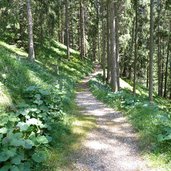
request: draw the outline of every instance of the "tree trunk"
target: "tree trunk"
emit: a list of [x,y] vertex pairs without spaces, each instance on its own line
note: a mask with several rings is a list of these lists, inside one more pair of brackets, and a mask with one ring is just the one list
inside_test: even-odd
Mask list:
[[66,32],[66,39],[67,53],[67,57],[69,60],[70,56],[70,49],[69,45],[70,47],[69,34],[69,15],[68,11],[69,5],[68,4],[68,0],[66,0],[65,3],[65,25],[66,29],[65,27],[66,31],[65,34]]
[[24,28],[23,21],[24,23],[23,19],[24,15],[23,16],[24,10],[24,4],[23,0],[20,0],[19,7],[19,26],[20,38],[19,36],[20,42],[21,40],[20,46],[24,46]]
[[154,30],[154,22],[153,18],[154,14],[154,0],[150,0],[150,47],[149,51],[150,49],[149,54],[149,98],[150,102],[153,102],[153,58],[154,44],[153,46],[154,42],[153,38],[154,36],[153,37],[154,32],[153,34]]
[[118,30],[119,32],[118,27],[119,29],[118,13],[118,7],[116,3],[115,4],[115,10],[116,24],[115,28],[116,36],[116,66],[117,72],[116,70],[117,74],[117,86],[119,91],[120,89],[120,75],[119,62],[120,58],[119,60],[119,35]]
[[102,23],[102,62],[103,76],[103,82],[105,82],[106,78],[106,68],[105,70],[106,66],[106,27],[105,26],[106,24],[103,18]]
[[162,96],[163,92],[162,79],[162,70],[161,72],[162,66],[161,51],[161,45],[160,30],[160,19],[161,15],[160,17],[161,9],[161,5],[160,0],[158,2],[158,95],[161,96]]
[[110,5],[109,0],[107,2],[107,75],[106,82],[109,83],[110,82],[111,74],[111,65],[110,50],[110,23],[109,25],[110,21]]
[[83,0],[80,0],[80,30],[81,36],[80,34],[81,38],[81,49],[80,47],[81,52],[80,52],[82,60],[85,56],[85,26],[84,11],[84,5]]
[[65,36],[65,28],[64,30],[65,25],[64,27],[65,23],[64,25],[65,19],[65,7],[66,6],[62,5],[61,19],[61,43],[64,44]]
[[34,45],[33,38],[33,26],[32,15],[31,8],[31,4],[30,0],[27,0],[27,8],[28,22],[28,27],[29,41],[29,55],[28,56],[31,61],[34,61],[35,59]]
[[[130,52],[130,57],[129,61],[131,61],[133,55],[134,45],[134,41],[135,37],[134,39],[135,35],[134,37],[135,31],[135,19],[133,19],[132,27],[131,38]],[[129,74],[128,79],[131,80],[132,80],[132,64],[129,64]]]
[[111,47],[111,83],[112,89],[115,93],[116,92],[118,91],[117,78],[117,66],[116,51],[116,20],[115,15],[116,17],[115,9],[115,5],[116,5],[112,0],[110,7],[111,5],[110,18],[111,22],[110,20],[111,27],[110,25],[111,29],[109,30],[111,30],[110,35],[111,41],[110,39],[111,45],[110,45]]
[[164,92],[164,96],[166,99],[167,95],[167,87],[168,73],[168,68],[169,60],[170,48],[169,50],[170,46],[170,40],[171,34],[170,36],[171,28],[171,21],[169,27],[170,27],[169,30],[168,42],[166,43],[168,43],[167,46],[167,54],[166,63],[165,76]]
[[100,20],[101,22],[100,17],[100,9],[99,0],[97,0],[97,33],[98,31],[97,36],[98,36],[97,39],[98,39],[97,43],[98,41],[97,46],[97,58],[99,62],[101,62],[101,58],[100,47]]
[[134,37],[135,35],[134,40],[134,72],[133,87],[133,91],[134,97],[136,94],[136,79],[137,65],[137,38],[138,34],[137,36],[138,30],[138,3],[139,2],[135,1],[135,33]]

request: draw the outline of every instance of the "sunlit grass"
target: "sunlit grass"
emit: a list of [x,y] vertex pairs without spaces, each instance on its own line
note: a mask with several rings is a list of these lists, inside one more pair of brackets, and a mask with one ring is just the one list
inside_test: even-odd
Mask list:
[[72,57],[69,61],[63,56],[66,55],[66,46],[56,42],[56,46],[50,43],[40,48],[36,55],[36,61],[33,63],[26,58],[27,54],[21,50],[12,45],[9,45],[3,42],[0,42],[0,109],[0,113],[4,113],[4,111],[7,115],[13,105],[15,110],[17,108],[14,107],[22,103],[26,103],[30,100],[24,95],[25,90],[30,86],[37,86],[41,88],[51,90],[53,89],[56,94],[56,96],[60,96],[60,104],[59,109],[65,114],[64,119],[62,116],[61,121],[57,121],[52,130],[52,136],[53,140],[50,146],[46,148],[49,158],[44,164],[40,170],[53,170],[57,171],[61,168],[65,168],[66,164],[70,165],[69,155],[74,151],[79,149],[81,145],[81,141],[85,138],[90,129],[93,129],[95,125],[95,118],[88,116],[80,116],[79,109],[74,105],[72,105],[74,98],[75,86],[78,81],[90,72],[92,66],[89,61],[82,62],[77,55],[80,53],[71,49]]
[[12,104],[12,100],[10,96],[10,94],[3,84],[3,83],[0,82],[0,108],[6,108],[7,106],[11,106]]
[[73,153],[77,151],[81,148],[82,144],[88,133],[91,130],[96,127],[96,118],[92,116],[87,116],[79,113],[81,109],[79,108],[74,104],[74,105],[71,112],[70,110],[70,119],[71,125],[70,123],[71,128],[69,132],[65,132],[65,133],[59,135],[59,130],[54,131],[54,136],[52,137],[56,137],[56,139],[55,143],[51,149],[49,151],[49,159],[47,163],[45,164],[47,168],[46,170],[57,171],[70,169],[71,166],[72,168],[72,157]]
[[29,55],[23,50],[18,48],[14,45],[10,45],[4,42],[0,41],[0,46],[1,46],[16,54],[24,57],[27,57]]

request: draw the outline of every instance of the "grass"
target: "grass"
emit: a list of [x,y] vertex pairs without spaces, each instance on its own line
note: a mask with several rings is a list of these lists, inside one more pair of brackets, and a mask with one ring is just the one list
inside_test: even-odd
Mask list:
[[72,124],[69,130],[64,132],[62,134],[58,132],[54,131],[53,136],[55,139],[54,143],[52,147],[49,151],[49,159],[47,163],[43,166],[42,170],[50,170],[55,171],[70,170],[72,167],[72,155],[76,152],[80,150],[82,143],[82,142],[86,137],[88,132],[94,128],[96,127],[96,121],[95,117],[91,116],[80,115],[80,110],[82,110],[75,105],[77,104],[73,104],[73,107],[71,112],[70,122],[71,120]]
[[[17,111],[17,106],[23,104],[27,104],[29,101],[28,96],[25,95],[25,91],[28,87],[33,86],[37,86],[44,90],[53,90],[56,96],[59,97],[60,101],[58,108],[64,113],[64,116],[54,124],[51,133],[53,140],[50,145],[46,149],[48,156],[48,161],[43,163],[43,168],[48,168],[46,169],[52,168],[58,170],[62,167],[66,166],[68,162],[66,159],[71,152],[76,150],[80,147],[80,143],[82,139],[86,136],[87,132],[95,126],[95,120],[93,117],[79,116],[79,110],[74,103],[75,93],[75,87],[77,82],[87,75],[92,71],[92,67],[91,62],[87,60],[81,61],[79,58],[79,52],[71,49],[71,57],[68,61],[66,51],[67,50],[65,46],[55,41],[47,41],[44,46],[36,48],[36,59],[35,63],[32,63],[27,60],[27,53],[13,45],[9,45],[4,42],[0,42],[0,116],[5,113],[7,115],[12,111]],[[42,170],[42,167],[36,167],[32,170]]]
[[144,157],[150,159],[152,166],[160,168],[162,170],[168,171],[171,167],[171,150],[170,152],[171,144],[171,106],[170,101],[156,96],[153,98],[155,99],[154,104],[149,104],[147,93],[148,95],[147,89],[141,86],[137,86],[138,92],[135,98],[130,90],[130,83],[128,89],[126,85],[120,92],[116,93],[112,92],[111,88],[103,83],[100,75],[95,79],[90,81],[90,86],[91,90],[96,97],[100,100],[112,107],[118,110],[123,112],[125,116],[127,116],[129,120],[132,124],[135,130],[139,133],[140,137],[140,143],[139,145]]

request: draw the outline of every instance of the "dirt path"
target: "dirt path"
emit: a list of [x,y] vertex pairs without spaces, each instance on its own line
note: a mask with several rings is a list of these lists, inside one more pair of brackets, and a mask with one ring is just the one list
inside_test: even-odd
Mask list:
[[114,110],[108,107],[101,102],[95,99],[87,87],[87,82],[91,78],[87,77],[80,86],[82,91],[77,93],[76,101],[78,105],[84,109],[80,112],[84,115],[89,115],[97,117],[97,127],[89,133],[85,141],[84,141],[81,149],[73,155],[72,160],[74,161],[73,168],[74,171],[149,171],[153,170],[147,166],[145,162],[140,156],[138,151],[137,140],[138,142],[137,136],[133,130],[131,126],[127,121],[127,120],[121,113]]

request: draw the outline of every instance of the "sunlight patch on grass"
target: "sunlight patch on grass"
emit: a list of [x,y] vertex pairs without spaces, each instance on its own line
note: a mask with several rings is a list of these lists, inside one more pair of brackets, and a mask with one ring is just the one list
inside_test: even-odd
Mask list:
[[28,71],[29,77],[31,82],[33,82],[37,84],[44,85],[48,86],[48,83],[47,83],[43,81],[41,81],[43,80],[36,76],[36,75],[33,71],[29,70],[31,71]]
[[160,155],[152,154],[146,153],[148,154],[144,154],[144,158],[149,160],[150,162],[150,166],[154,168],[160,169],[160,171],[170,171],[171,165],[171,161],[168,161],[168,156],[162,155],[164,154]]
[[[53,43],[60,48],[65,49],[63,50],[67,50],[67,47],[63,44],[54,40],[53,39]],[[81,54],[77,51],[71,48],[70,47],[70,52],[76,55],[80,55]]]
[[29,55],[23,50],[18,48],[14,45],[10,45],[5,43],[5,42],[0,41],[0,46],[4,47],[14,53],[21,56],[26,57]]
[[80,149],[82,145],[82,143],[86,137],[88,133],[89,132],[96,127],[96,120],[95,118],[91,116],[87,116],[81,115],[79,113],[80,108],[79,110],[76,106],[74,113],[75,111],[75,115],[74,115],[70,118],[72,122],[71,133],[66,134],[64,133],[60,138],[60,144],[58,139],[57,141],[56,139],[56,148],[51,149],[49,155],[49,160],[47,164],[47,166],[49,166],[50,167],[46,170],[50,169],[53,171],[59,170],[57,171],[67,170],[70,166],[71,168],[72,158],[72,154]]
[[12,99],[11,99],[9,94],[1,82],[0,83],[0,106],[4,108],[6,108],[8,106],[12,105]]
[[120,87],[123,89],[128,89],[132,91],[133,87],[125,81],[124,80],[120,78]]
[[[121,78],[120,79],[120,85],[121,89],[127,89],[131,91],[132,93],[133,89],[133,86],[132,86]],[[140,86],[139,88],[139,85],[136,85],[136,94],[141,95],[149,96],[148,95],[148,91],[143,90]]]

